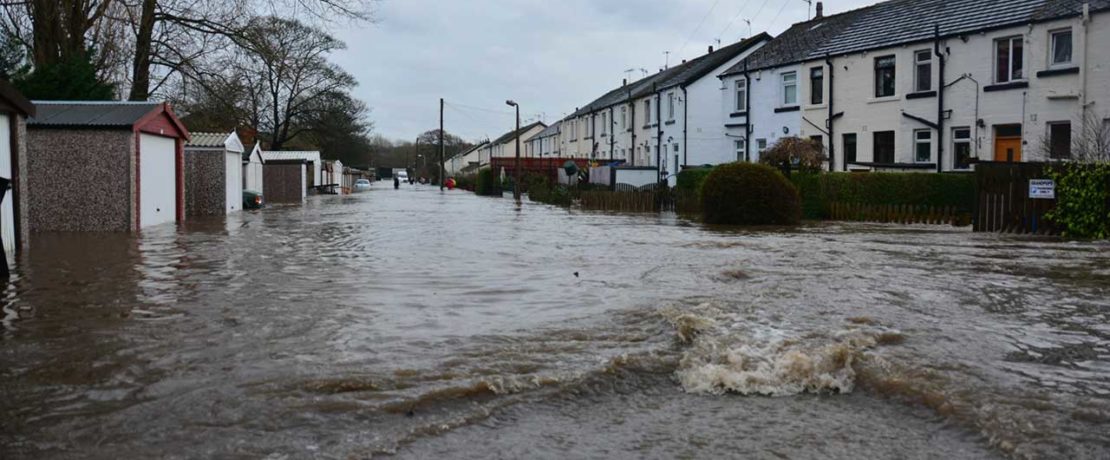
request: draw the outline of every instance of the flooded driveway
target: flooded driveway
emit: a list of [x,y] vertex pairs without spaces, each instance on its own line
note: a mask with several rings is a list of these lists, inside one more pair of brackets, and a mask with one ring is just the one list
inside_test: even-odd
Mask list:
[[973,234],[961,229],[830,223],[786,231],[715,230],[671,215],[611,215],[558,209],[417,186],[396,190],[384,181],[360,195],[312,197],[303,207],[282,207],[130,235],[41,235],[4,292],[0,352],[0,458],[358,458],[389,454],[401,457],[604,458],[1107,458],[1110,450],[1110,245]]

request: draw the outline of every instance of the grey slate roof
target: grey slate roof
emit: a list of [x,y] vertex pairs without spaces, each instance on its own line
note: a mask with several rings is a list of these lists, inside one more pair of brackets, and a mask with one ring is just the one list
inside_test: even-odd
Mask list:
[[931,40],[934,36],[934,28],[938,26],[940,36],[945,37],[1078,15],[1082,10],[1082,3],[1089,3],[1092,11],[1110,10],[1110,0],[890,0],[847,12],[796,24],[741,62],[721,75],[726,76],[744,72],[745,64],[750,71],[782,66],[820,58]]
[[161,103],[151,102],[122,102],[116,101],[100,102],[34,101],[37,111],[35,116],[27,120],[28,126],[73,127],[112,127],[121,128],[130,127],[146,115],[160,108]]
[[216,148],[223,149],[225,146],[225,142],[230,134],[226,133],[192,132],[190,140],[186,144],[187,147],[205,148]]
[[716,50],[712,53],[707,54],[610,91],[604,95],[581,108],[567,118],[573,118],[647,95],[652,92],[653,88],[658,91],[681,85],[687,85],[701,78],[743,52],[765,40],[772,39],[767,33],[761,33],[757,35]]
[[[491,143],[495,145],[503,143],[515,138],[518,132],[522,135],[531,129],[538,125],[546,127],[547,125],[541,122],[535,122],[528,125],[521,127],[519,131],[511,131],[503,135]],[[521,139],[522,143],[525,139]]]
[[561,121],[554,123],[550,125],[542,131],[538,133],[531,138],[545,138],[555,136],[560,134]]

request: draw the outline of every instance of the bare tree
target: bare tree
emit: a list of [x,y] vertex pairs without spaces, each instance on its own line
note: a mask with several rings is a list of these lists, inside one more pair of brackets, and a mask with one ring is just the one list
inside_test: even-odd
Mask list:
[[1046,158],[1053,160],[1067,160],[1088,163],[1098,163],[1110,162],[1110,113],[1098,114],[1091,111],[1085,111],[1078,118],[1078,126],[1070,125],[1067,134],[1069,138],[1062,139],[1058,138],[1054,139],[1051,132],[1052,124],[1048,127],[1049,132],[1040,137],[1040,149]]

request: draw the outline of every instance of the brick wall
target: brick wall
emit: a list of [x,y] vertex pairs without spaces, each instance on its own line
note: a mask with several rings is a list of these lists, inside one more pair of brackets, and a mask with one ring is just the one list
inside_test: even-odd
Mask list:
[[191,216],[213,216],[226,214],[226,167],[225,154],[223,150],[195,150],[185,149],[185,175],[186,215]]
[[293,164],[265,164],[263,171],[263,187],[265,191],[265,201],[271,203],[300,203],[303,197],[304,187],[303,177],[305,169],[305,165]]
[[30,232],[78,231],[117,231],[124,232],[132,230],[133,195],[134,137],[132,132],[124,130],[91,130],[29,129],[27,135],[27,155],[21,166],[25,165],[25,185],[27,192],[21,200]]

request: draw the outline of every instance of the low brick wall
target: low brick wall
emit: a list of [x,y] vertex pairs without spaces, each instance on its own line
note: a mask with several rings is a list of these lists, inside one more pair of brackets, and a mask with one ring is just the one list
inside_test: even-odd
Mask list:
[[186,214],[190,216],[217,216],[226,214],[226,169],[225,152],[221,150],[197,150],[185,149]]
[[271,203],[299,203],[303,201],[305,165],[299,164],[265,164],[263,171],[263,187],[265,191],[265,201]]
[[125,232],[133,230],[134,195],[134,135],[128,130],[95,130],[29,129],[27,133],[27,155],[21,166],[24,171],[26,195],[20,200],[30,232],[90,231]]

